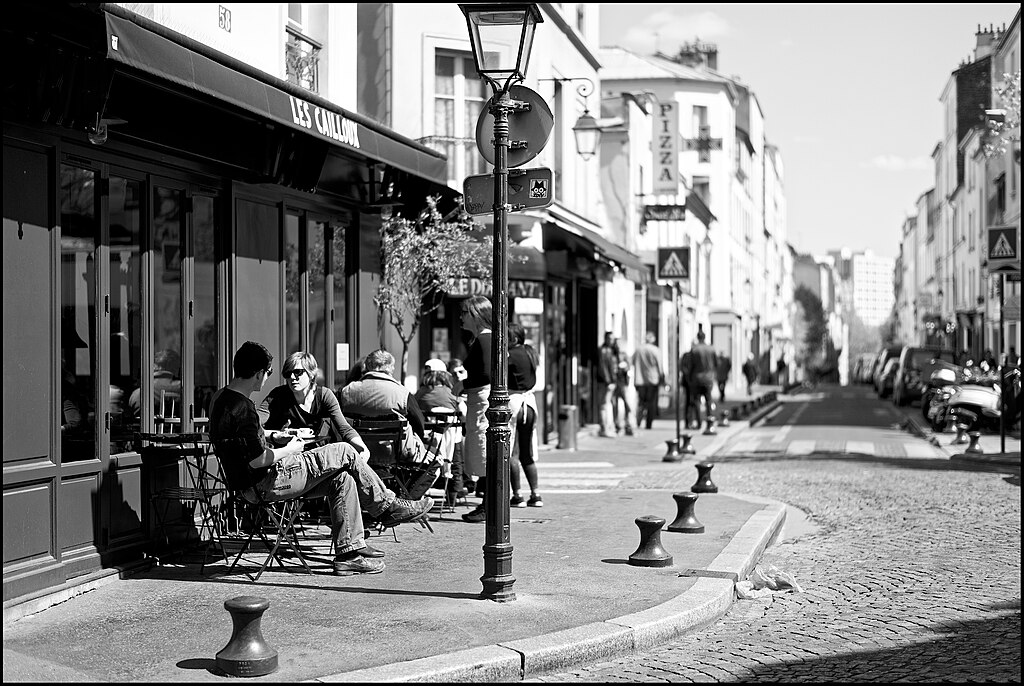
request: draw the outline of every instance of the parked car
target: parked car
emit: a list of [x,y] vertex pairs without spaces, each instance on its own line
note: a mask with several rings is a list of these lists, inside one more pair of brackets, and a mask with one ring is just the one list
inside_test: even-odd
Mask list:
[[898,358],[894,357],[889,357],[885,363],[883,370],[878,374],[876,388],[880,398],[888,398],[892,393],[898,362]]
[[932,371],[938,366],[938,361],[953,365],[954,355],[952,350],[931,346],[912,347],[907,345],[899,355],[897,369],[892,391],[894,403],[899,406],[904,406],[913,401],[921,399],[923,391]]
[[871,382],[877,394],[882,398],[881,383],[881,376],[886,364],[889,359],[897,358],[902,350],[903,346],[890,346],[882,348],[879,352],[877,360],[872,375]]

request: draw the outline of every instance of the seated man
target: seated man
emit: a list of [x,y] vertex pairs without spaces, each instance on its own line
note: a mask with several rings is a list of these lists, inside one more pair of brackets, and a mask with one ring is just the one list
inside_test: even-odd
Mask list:
[[216,392],[211,400],[209,429],[212,442],[230,486],[251,502],[256,502],[257,495],[270,502],[290,499],[299,496],[326,496],[329,502],[335,548],[334,573],[341,576],[384,571],[384,562],[378,558],[382,553],[365,545],[359,491],[368,489],[373,495],[367,511],[389,526],[419,518],[432,509],[433,501],[429,496],[413,502],[398,498],[384,486],[350,443],[334,443],[306,451],[302,440],[295,436],[284,446],[269,447],[254,403],[249,395],[262,389],[272,372],[272,354],[261,344],[248,340],[238,350],[233,359],[233,376],[228,385]]
[[408,419],[404,449],[407,461],[419,461],[426,453],[423,443],[425,433],[423,412],[414,395],[394,377],[395,359],[387,350],[379,349],[368,354],[363,361],[363,373],[360,379],[345,386],[340,393],[339,400],[342,410],[347,416],[369,418],[398,414]]

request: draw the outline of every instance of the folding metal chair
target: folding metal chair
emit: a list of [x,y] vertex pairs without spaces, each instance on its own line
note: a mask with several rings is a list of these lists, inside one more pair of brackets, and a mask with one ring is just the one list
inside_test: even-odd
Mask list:
[[[134,438],[135,447],[145,464],[151,469],[184,462],[185,484],[157,489],[150,497],[156,525],[156,538],[162,538],[167,549],[171,548],[170,529],[179,528],[186,530],[183,545],[186,549],[194,533],[199,544],[207,541],[200,573],[204,573],[211,547],[216,547],[227,563],[227,553],[224,547],[221,517],[227,491],[227,486],[217,466],[208,437],[200,433],[135,433]],[[160,563],[160,555],[152,555]],[[178,509],[176,515],[171,509]]]
[[[442,496],[439,507],[439,517],[443,519],[446,508],[445,502],[450,476],[450,470],[457,439],[457,433],[463,425],[463,420],[456,410],[444,408],[434,408],[425,415],[425,430],[428,437],[426,444],[428,459],[441,461],[442,465],[442,474],[434,483],[441,482]],[[448,512],[454,513],[454,505],[447,507]]]
[[[370,452],[369,464],[380,477],[384,484],[402,498],[412,500],[420,500],[436,479],[442,463],[435,459],[428,463],[407,460],[403,452],[409,430],[408,419],[399,415],[373,417],[347,416],[349,422],[366,444]],[[433,531],[427,517],[417,520],[426,530]],[[397,536],[393,527],[378,527],[380,531],[391,528],[397,542]]]
[[258,538],[268,552],[261,561],[252,561],[260,566],[255,574],[245,571],[247,576],[254,584],[266,569],[275,562],[283,569],[288,569],[284,557],[294,557],[307,573],[313,573],[304,556],[296,530],[298,517],[308,498],[302,495],[281,501],[268,501],[253,489],[240,490],[231,484],[231,470],[223,469],[229,491],[229,497],[238,532],[234,537],[227,537],[228,541],[238,541],[240,547],[226,572],[231,573],[243,558],[248,562],[250,550]]

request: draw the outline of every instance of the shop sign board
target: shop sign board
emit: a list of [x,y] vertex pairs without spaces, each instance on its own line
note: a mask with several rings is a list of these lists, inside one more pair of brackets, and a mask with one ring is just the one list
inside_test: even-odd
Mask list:
[[646,205],[643,209],[643,221],[685,221],[685,216],[686,204],[680,205]]

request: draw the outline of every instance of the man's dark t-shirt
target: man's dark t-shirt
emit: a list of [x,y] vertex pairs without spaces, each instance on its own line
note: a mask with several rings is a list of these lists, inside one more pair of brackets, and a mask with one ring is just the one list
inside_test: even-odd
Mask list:
[[716,351],[709,345],[702,343],[698,343],[691,348],[692,366],[692,384],[697,385],[710,387],[714,385],[717,365],[717,358]]
[[211,399],[210,419],[209,426],[211,441],[222,466],[230,488],[234,490],[244,490],[255,485],[268,473],[269,467],[254,468],[249,465],[250,461],[264,454],[268,446],[256,407],[249,397],[225,387],[216,392]]

